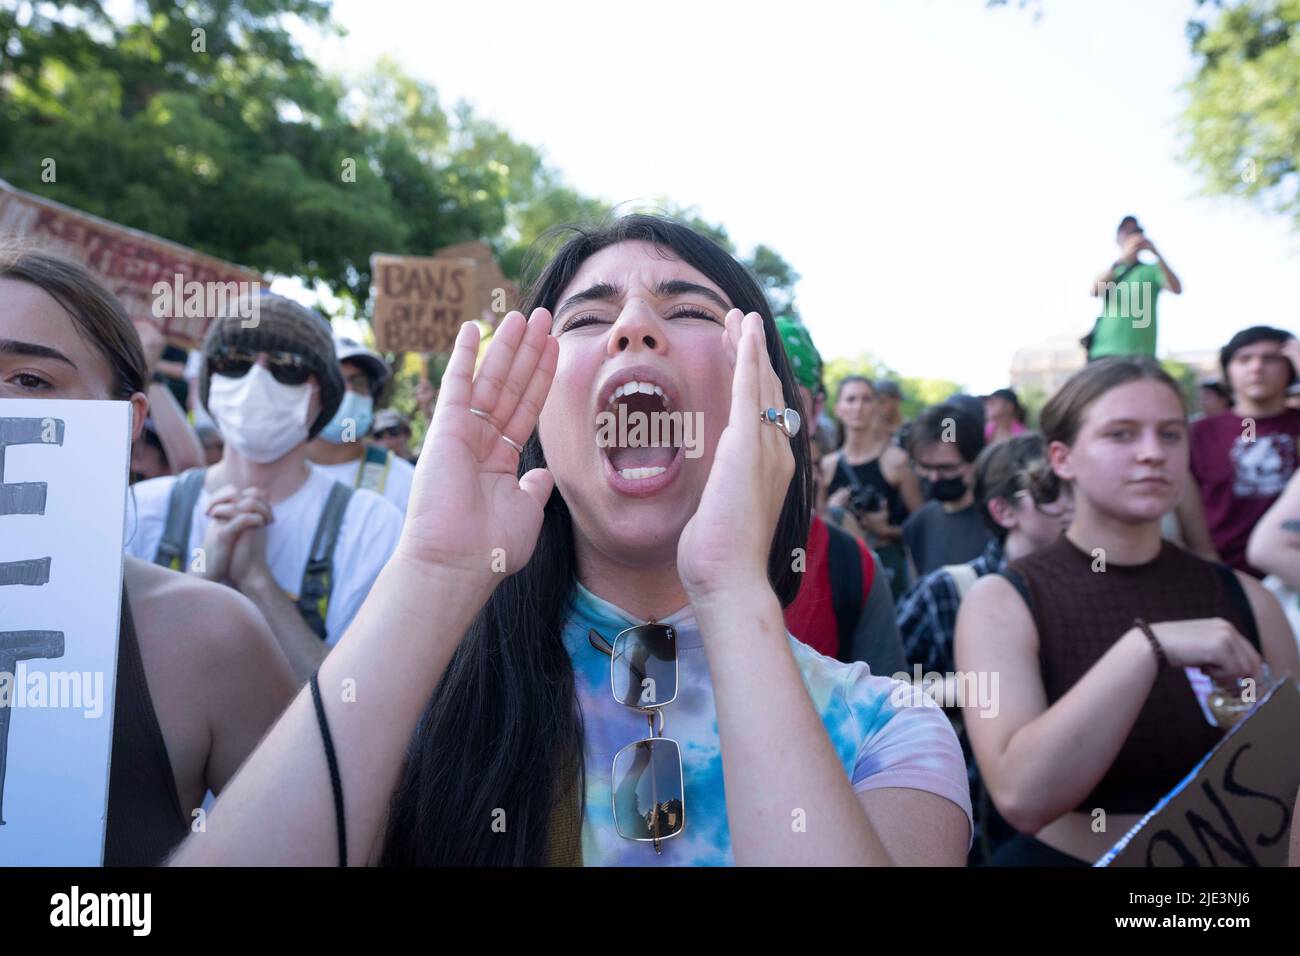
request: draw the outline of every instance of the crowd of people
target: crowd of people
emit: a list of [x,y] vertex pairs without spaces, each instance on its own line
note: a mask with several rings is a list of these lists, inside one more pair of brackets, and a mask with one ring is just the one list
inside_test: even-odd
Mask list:
[[[899,383],[849,374],[827,392],[822,359],[803,324],[774,316],[751,274],[712,241],[673,221],[638,214],[574,232],[480,354],[478,326],[462,327],[438,392],[422,381],[418,399],[431,420],[417,457],[409,419],[391,407],[391,362],[294,300],[263,293],[258,323],[214,315],[201,348],[173,356],[152,324],[134,321],[86,270],[32,247],[8,246],[0,261],[0,397],[130,401],[134,425],[105,864],[798,864],[1091,865],[1187,774],[1233,724],[1247,687],[1300,677],[1300,413],[1289,398],[1300,368],[1300,342],[1285,330],[1256,325],[1233,334],[1221,348],[1221,377],[1198,386],[1198,411],[1155,359],[1155,292],[1182,287],[1132,216],[1117,231],[1122,258],[1094,281],[1104,303],[1083,365],[1032,419],[1013,389],[951,397],[906,419]],[[597,414],[621,404],[629,414],[698,415],[703,454],[626,439],[609,448],[592,439]],[[207,826],[191,833],[192,810],[208,801]]]

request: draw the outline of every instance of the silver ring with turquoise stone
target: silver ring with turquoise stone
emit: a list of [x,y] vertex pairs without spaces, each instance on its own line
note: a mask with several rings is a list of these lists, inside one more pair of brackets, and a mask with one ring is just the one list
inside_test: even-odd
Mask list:
[[798,433],[801,426],[801,417],[797,411],[791,408],[786,408],[782,411],[769,407],[760,413],[760,421],[780,428],[787,436],[792,438]]

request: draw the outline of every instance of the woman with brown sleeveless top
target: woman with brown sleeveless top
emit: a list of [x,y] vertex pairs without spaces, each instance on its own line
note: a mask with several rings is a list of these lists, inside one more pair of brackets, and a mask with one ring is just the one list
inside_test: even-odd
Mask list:
[[[128,557],[125,564],[104,859],[105,865],[156,865],[190,831],[207,789],[219,793],[290,699],[296,686],[287,662],[255,606],[233,590]],[[138,334],[116,299],[78,265],[15,245],[0,251],[0,398],[122,400],[134,406],[134,439],[140,438],[148,405],[146,364]]]
[[1261,656],[1275,676],[1300,674],[1295,643],[1278,603],[1256,580],[1187,553],[1161,537],[1161,518],[1176,505],[1189,478],[1186,409],[1176,383],[1150,359],[1110,358],[1093,363],[1072,377],[1044,408],[1041,419],[1051,470],[1044,482],[1067,481],[1074,490],[1075,518],[1060,540],[978,581],[962,604],[955,632],[958,671],[999,673],[1000,699],[995,716],[970,714],[965,724],[982,774],[998,810],[1022,833],[995,855],[994,865],[1084,865],[1094,862],[1184,777],[1224,733],[1208,723],[1184,668],[1196,667],[1220,685],[1261,675]]

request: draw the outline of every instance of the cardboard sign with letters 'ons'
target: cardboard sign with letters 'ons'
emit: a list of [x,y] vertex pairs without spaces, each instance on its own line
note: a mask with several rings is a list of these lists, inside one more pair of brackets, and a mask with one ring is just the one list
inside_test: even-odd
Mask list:
[[1250,713],[1223,738],[1198,766],[1099,861],[1097,866],[1181,866],[1187,867],[1286,866],[1293,808],[1300,782],[1300,692],[1292,679],[1286,679],[1269,692]]
[[0,865],[98,866],[103,860],[122,592],[123,552],[132,407],[124,401],[0,400],[0,821]]

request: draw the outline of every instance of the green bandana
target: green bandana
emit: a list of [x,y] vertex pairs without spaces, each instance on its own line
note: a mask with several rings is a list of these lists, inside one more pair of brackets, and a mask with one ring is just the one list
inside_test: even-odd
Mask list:
[[816,394],[823,392],[822,380],[822,360],[807,330],[802,324],[787,317],[776,318],[776,326],[786,350],[796,381]]

